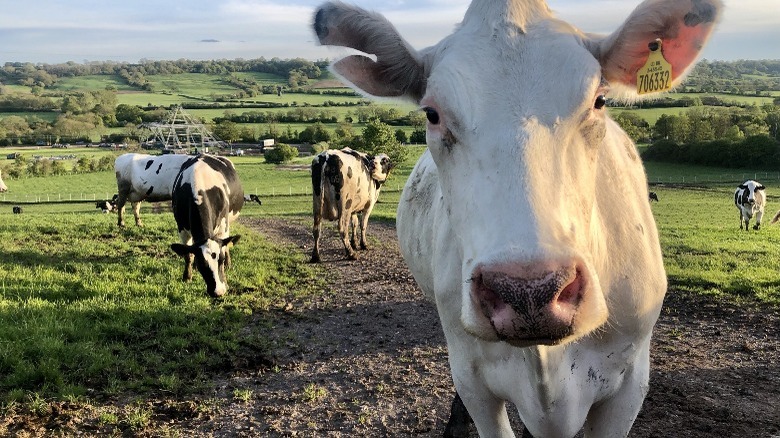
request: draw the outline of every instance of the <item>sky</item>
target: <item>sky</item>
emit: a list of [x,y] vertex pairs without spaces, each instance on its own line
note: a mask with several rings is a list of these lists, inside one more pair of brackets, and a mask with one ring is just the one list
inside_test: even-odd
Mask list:
[[[6,62],[48,63],[106,61],[138,62],[142,60],[281,58],[332,59],[340,56],[341,52],[317,45],[311,26],[313,10],[321,1],[305,0],[0,0],[0,65]],[[724,0],[726,7],[723,19],[701,57],[709,60],[780,59],[780,0]],[[365,8],[383,13],[415,48],[431,46],[450,33],[463,16],[469,0],[351,0]],[[557,16],[587,32],[608,33],[616,29],[639,2],[631,0],[548,0],[548,4]]]

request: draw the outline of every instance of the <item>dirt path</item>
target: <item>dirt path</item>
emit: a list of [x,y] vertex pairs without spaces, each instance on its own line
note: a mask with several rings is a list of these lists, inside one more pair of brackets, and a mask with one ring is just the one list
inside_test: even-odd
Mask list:
[[[394,226],[373,222],[369,229],[374,248],[360,254],[360,261],[348,262],[332,228],[324,236],[322,257],[329,272],[327,280],[329,286],[318,300],[306,303],[292,303],[271,329],[278,340],[285,341],[274,357],[278,372],[264,372],[233,376],[225,381],[226,387],[250,387],[256,392],[253,401],[212,422],[198,426],[204,434],[242,435],[235,417],[240,415],[255,434],[269,436],[441,436],[448,413],[453,390],[447,367],[447,352],[434,307],[423,299],[400,256]],[[712,300],[670,292],[655,334],[652,355],[651,388],[631,437],[780,437],[780,316],[776,310],[748,310]],[[307,253],[312,248],[308,221],[262,219],[249,224],[275,241],[291,244]]]
[[[372,222],[369,228],[371,250],[359,253],[359,261],[346,261],[333,227],[325,227],[321,257],[328,272],[323,290],[316,298],[290,302],[268,313],[258,314],[247,330],[271,335],[271,353],[265,357],[246,357],[237,368],[218,377],[214,393],[187,399],[160,399],[149,402],[150,426],[137,433],[124,432],[124,436],[265,437],[297,436],[314,437],[352,437],[441,436],[449,410],[453,390],[447,366],[447,352],[434,307],[423,299],[399,253],[394,226]],[[780,316],[777,309],[750,309],[671,291],[656,329],[652,349],[651,388],[632,432],[631,437],[780,437]],[[64,436],[105,436],[110,430],[95,423],[99,406],[92,412],[70,411],[67,403],[61,403],[48,418],[30,419],[21,436],[50,436],[53,430]],[[241,220],[278,243],[308,254],[311,248],[310,220],[289,218]]]

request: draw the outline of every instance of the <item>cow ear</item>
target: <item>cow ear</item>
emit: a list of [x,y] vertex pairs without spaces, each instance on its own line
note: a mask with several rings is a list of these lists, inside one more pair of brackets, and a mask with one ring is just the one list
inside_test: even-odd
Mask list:
[[179,243],[174,243],[169,247],[177,254],[181,256],[185,256],[194,252],[194,248],[191,246],[186,245]]
[[422,98],[425,85],[423,64],[420,55],[398,33],[391,23],[381,15],[339,2],[330,2],[322,5],[315,13],[313,27],[321,44],[351,48],[375,57],[375,60],[370,57],[362,55],[353,55],[342,58],[331,65],[331,70],[354,87],[368,94],[381,97],[405,97],[417,102]]
[[758,185],[757,187],[756,185],[756,190],[764,190],[765,188],[766,187],[762,185]]
[[651,53],[650,45],[660,39],[660,49],[664,58],[671,66],[671,82],[672,88],[680,83],[700,53],[701,49],[709,38],[721,14],[723,7],[721,0],[647,0],[637,7],[619,29],[609,36],[600,40],[596,39],[589,42],[589,47],[601,64],[603,76],[609,83],[612,90],[617,92],[618,97],[637,97],[637,85],[639,72],[647,63]]
[[747,189],[747,186],[743,184],[741,184],[737,187],[740,189]]
[[240,235],[234,235],[226,238],[222,240],[222,246],[228,246],[228,247],[236,244],[240,239]]

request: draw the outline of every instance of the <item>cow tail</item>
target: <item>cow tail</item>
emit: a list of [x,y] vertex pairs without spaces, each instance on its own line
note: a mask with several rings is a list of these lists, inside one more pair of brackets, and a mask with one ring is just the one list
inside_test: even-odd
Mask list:
[[320,154],[312,164],[312,186],[314,193],[317,197],[318,203],[315,207],[319,215],[323,215],[324,201],[324,183],[325,177],[326,157],[324,154]]
[[780,210],[777,210],[779,211],[775,214],[770,223],[773,224],[780,220]]

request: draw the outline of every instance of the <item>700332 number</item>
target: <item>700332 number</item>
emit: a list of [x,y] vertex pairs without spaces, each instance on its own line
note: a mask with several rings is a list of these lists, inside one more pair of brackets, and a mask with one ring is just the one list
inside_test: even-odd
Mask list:
[[639,75],[638,93],[641,94],[659,91],[667,90],[671,88],[671,73],[668,71],[662,71]]

